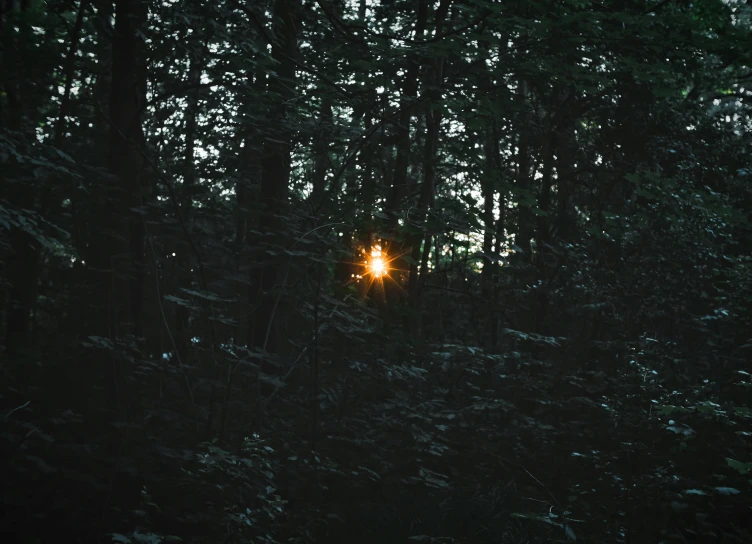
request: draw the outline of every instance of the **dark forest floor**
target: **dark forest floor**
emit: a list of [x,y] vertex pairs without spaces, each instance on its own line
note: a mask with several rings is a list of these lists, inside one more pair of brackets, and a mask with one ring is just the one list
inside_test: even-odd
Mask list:
[[230,444],[192,442],[178,421],[157,423],[159,411],[132,428],[127,446],[116,438],[129,430],[109,420],[98,407],[104,393],[94,384],[86,397],[72,374],[67,382],[53,371],[28,370],[34,359],[3,366],[2,414],[4,528],[13,530],[19,542],[169,542],[168,534],[186,541],[209,542],[296,541],[302,538],[321,541],[403,542],[410,540],[432,542],[749,542],[750,497],[750,375],[738,370],[724,383],[673,377],[671,384],[647,364],[632,362],[613,372],[566,368],[526,357],[485,356],[478,350],[454,349],[449,370],[446,352],[436,352],[422,362],[448,378],[434,382],[411,366],[392,367],[392,386],[371,393],[367,401],[354,394],[345,416],[321,402],[320,431],[313,452],[305,432],[305,402],[293,397],[279,400],[274,429],[250,448],[235,448]]

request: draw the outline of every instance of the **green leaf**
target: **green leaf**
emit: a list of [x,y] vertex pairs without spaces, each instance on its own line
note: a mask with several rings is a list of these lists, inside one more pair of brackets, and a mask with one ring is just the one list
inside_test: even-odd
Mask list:
[[740,490],[730,487],[716,487],[715,490],[719,493],[723,495],[736,495],[740,494]]
[[685,408],[680,406],[670,405],[665,405],[660,407],[656,412],[660,415],[671,415],[677,413],[685,413],[689,411],[689,410]]
[[726,458],[727,463],[729,467],[733,468],[741,474],[744,475],[752,471],[752,463],[745,463],[735,460],[731,458]]

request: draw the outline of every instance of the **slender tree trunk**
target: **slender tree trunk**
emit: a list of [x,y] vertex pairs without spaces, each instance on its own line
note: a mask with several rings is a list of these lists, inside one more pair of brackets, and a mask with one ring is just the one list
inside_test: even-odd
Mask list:
[[[10,230],[9,239],[12,254],[8,276],[10,285],[5,326],[5,347],[9,356],[27,348],[30,340],[30,326],[32,309],[36,293],[39,253],[39,244],[34,238],[19,228]],[[4,1],[0,30],[0,62],[0,68],[4,72],[1,81],[9,106],[6,124],[9,131],[20,132],[24,110],[20,95],[20,56],[16,50],[22,37],[7,31],[6,20],[15,9],[14,2]],[[21,209],[35,209],[35,197],[33,191],[15,188],[4,181],[4,174],[0,173],[3,191],[2,196]]]
[[[424,176],[417,205],[417,212],[415,222],[419,227],[425,227],[428,211],[434,199],[434,189],[436,174],[435,163],[441,117],[440,112],[432,108],[426,113],[426,133],[423,172]],[[410,239],[411,257],[408,293],[413,309],[419,312],[418,297],[419,285],[418,264],[421,259],[421,241],[423,237],[421,232]]]
[[[527,85],[525,81],[520,80],[517,93],[519,111],[518,130],[519,135],[517,161],[517,186],[522,191],[532,191],[530,179],[529,130],[527,125],[529,114],[529,109],[527,105]],[[530,263],[530,243],[533,237],[535,226],[532,215],[527,204],[517,204],[517,221],[515,241],[515,245],[522,250],[524,260]]]
[[570,201],[576,185],[576,177],[574,165],[577,155],[577,142],[574,127],[574,120],[568,120],[560,132],[556,166],[557,174],[557,233],[559,238],[563,240],[569,240],[574,231],[576,220],[570,206]]
[[483,254],[483,266],[481,274],[481,289],[484,300],[490,300],[491,288],[491,281],[494,264],[493,258],[494,238],[496,233],[494,217],[495,197],[495,183],[499,174],[495,167],[496,163],[494,156],[495,146],[493,140],[493,134],[489,133],[486,137],[485,153],[486,157],[486,172],[481,182],[483,201],[483,219],[484,227],[482,248]]
[[140,117],[145,96],[144,46],[139,27],[146,21],[146,4],[138,0],[115,0],[115,24],[112,39],[112,73],[109,116],[111,124],[110,135],[110,169],[117,181],[117,187],[113,187],[106,206],[107,217],[103,218],[109,229],[109,247],[102,248],[105,270],[109,271],[111,287],[111,316],[113,328],[123,334],[141,335],[141,313],[143,298],[144,268],[144,220],[137,210],[142,209],[148,188],[142,185],[142,158],[138,148],[144,147],[144,137]]
[[544,246],[550,242],[550,222],[549,218],[551,199],[551,191],[553,184],[553,175],[554,157],[556,145],[556,138],[555,127],[552,126],[552,120],[549,116],[549,127],[547,132],[544,136],[544,141],[542,146],[543,158],[543,167],[540,190],[538,200],[538,209],[540,213],[537,218],[536,235],[536,241],[538,256],[538,261],[542,264],[546,249]]
[[[11,353],[24,349],[28,346],[31,339],[31,330],[32,316],[36,302],[41,264],[41,246],[32,236],[15,228],[9,237],[14,256],[10,268],[11,286],[9,300],[9,308],[6,324],[6,349]],[[69,112],[70,100],[70,91],[74,77],[75,54],[78,48],[85,10],[88,4],[88,0],[82,0],[79,5],[76,20],[69,39],[69,44],[63,72],[64,82],[64,91],[54,133],[53,145],[61,148],[65,135],[65,121]],[[20,200],[14,198],[16,205],[23,209],[37,209],[43,217],[47,216],[54,201],[54,196],[48,189],[37,193],[30,191],[18,196]],[[21,120],[24,114],[22,104],[15,93],[21,88],[14,84],[12,79],[4,85],[11,106],[12,121],[9,128],[16,131],[21,130]],[[8,12],[14,7],[10,1],[0,17],[3,25]],[[1,26],[0,35],[4,46],[8,45]],[[19,10],[24,11],[29,5],[23,2]],[[0,67],[9,59],[3,58]]]
[[63,95],[58,117],[55,128],[54,145],[60,147],[66,134],[66,129],[67,117],[70,111],[70,97],[72,85],[74,77],[75,59],[79,44],[80,36],[83,25],[85,12],[89,4],[89,0],[81,0],[74,25],[71,34],[68,52],[66,59],[63,73],[65,82]]
[[[195,159],[195,144],[197,137],[197,119],[200,107],[199,91],[198,87],[204,67],[205,60],[195,56],[191,56],[188,77],[188,85],[195,89],[187,95],[187,106],[185,116],[185,129],[186,145],[183,160],[183,181],[179,195],[179,204],[182,217],[186,226],[190,231],[193,218],[193,199],[197,177]],[[180,362],[187,363],[190,344],[189,322],[191,311],[188,307],[178,304],[175,308],[175,339]],[[175,283],[176,288],[191,286],[191,271],[193,260],[193,255],[188,243],[184,241],[177,248],[177,262],[176,266],[178,273]]]
[[[116,340],[129,336],[141,337],[142,307],[144,292],[144,247],[145,237],[144,218],[138,210],[143,210],[149,187],[144,185],[142,153],[146,145],[140,118],[146,96],[145,46],[142,31],[147,18],[147,4],[140,0],[114,0],[115,21],[111,38],[112,52],[109,110],[109,168],[112,175],[105,192],[105,202],[97,223],[98,232],[92,239],[94,261],[89,268],[99,282],[96,294],[106,306],[95,314],[94,333]],[[139,400],[129,392],[131,368],[114,352],[105,352],[97,363],[109,385],[108,392],[118,421],[127,423],[135,418]],[[139,487],[135,479],[118,469],[117,464],[128,448],[131,432],[127,425],[122,432],[112,434],[108,453],[112,461],[111,494],[125,501],[137,500]]]
[[[295,66],[292,61],[297,52],[297,16],[300,9],[300,0],[276,0],[274,4],[273,17],[275,24],[272,54],[278,65],[276,72],[268,79],[268,96],[279,96],[278,101],[273,108],[271,117],[276,122],[267,129],[261,158],[261,185],[259,199],[262,207],[259,218],[258,227],[262,235],[279,238],[283,225],[280,216],[286,208],[289,187],[291,152],[291,131],[289,127],[291,108],[290,103],[295,82]],[[282,263],[278,258],[267,256],[262,258],[267,263],[255,271],[252,280],[258,307],[254,316],[253,332],[251,342],[253,346],[273,352],[277,349],[279,342],[277,325],[279,321],[276,289],[283,288],[280,284]]]
[[[441,99],[441,89],[444,78],[444,56],[439,56],[432,61],[428,74],[426,95],[428,99],[428,107],[425,115],[426,129],[423,168],[424,177],[417,206],[417,224],[425,228],[428,212],[433,202],[435,190],[436,172],[436,158],[437,154],[441,121],[441,113],[438,107]],[[411,258],[408,293],[413,311],[414,334],[419,334],[421,329],[421,300],[418,262],[421,270],[427,269],[427,258],[421,258],[421,242],[424,238],[424,234],[420,233],[410,239],[411,249]],[[441,34],[452,0],[441,0],[435,15],[435,34]],[[430,236],[426,236],[423,251],[430,255]]]
[[[254,308],[258,303],[257,286],[253,283],[255,268],[258,264],[258,248],[251,248],[249,242],[249,229],[258,218],[253,212],[258,211],[254,205],[258,203],[258,193],[261,182],[261,158],[263,147],[263,138],[260,130],[253,121],[254,116],[261,116],[262,106],[254,102],[245,104],[248,132],[240,135],[243,139],[243,145],[238,154],[240,163],[236,176],[236,227],[235,240],[237,249],[239,273],[251,271],[250,281],[243,281],[238,290],[246,292],[246,299],[239,300],[236,311],[237,323],[235,334],[235,343],[244,346],[250,345],[255,325],[255,316],[249,313],[249,308]],[[256,73],[252,86],[255,96],[261,97],[266,93],[267,87],[266,74],[259,69]]]
[[493,277],[497,266],[496,261],[497,255],[494,251],[494,240],[497,230],[494,217],[495,197],[496,192],[495,187],[501,172],[497,169],[495,131],[490,130],[486,137],[485,151],[486,157],[486,174],[482,181],[482,190],[484,203],[483,208],[483,218],[484,228],[482,249],[483,253],[483,267],[481,273],[481,288],[482,298],[487,304],[487,329],[488,347],[494,347],[493,332],[496,327],[494,313],[495,302],[493,284]]
[[[386,199],[387,229],[390,238],[385,241],[385,248],[393,260],[393,266],[395,270],[391,275],[393,281],[384,282],[387,309],[393,313],[398,303],[402,298],[401,277],[407,263],[403,256],[405,250],[404,245],[398,234],[398,223],[399,211],[403,204],[407,192],[408,174],[411,142],[410,135],[410,127],[413,115],[413,109],[409,105],[417,99],[420,62],[416,59],[409,59],[406,70],[401,103],[402,111],[399,116],[397,129],[398,139],[396,147],[396,157],[392,179],[392,185]],[[415,39],[420,40],[423,36],[427,25],[429,5],[428,0],[420,0],[418,5],[416,22],[414,29]]]
[[[493,302],[492,313],[492,321],[490,327],[490,345],[492,350],[495,350],[499,344],[498,334],[499,330],[499,306],[501,293],[500,288],[502,274],[499,266],[494,266],[492,277],[492,298]],[[500,256],[506,247],[506,211],[507,203],[505,193],[500,193],[498,201],[499,207],[499,217],[496,223],[496,234],[494,246],[494,254]],[[495,155],[497,164],[497,169],[501,172],[500,156],[498,151],[499,139],[498,134],[495,134],[494,139],[497,146]]]
[[326,176],[329,169],[330,163],[328,155],[328,135],[332,125],[333,118],[332,101],[328,95],[322,102],[321,107],[318,133],[314,143],[315,154],[314,158],[313,179],[313,185],[310,202],[313,210],[317,210],[322,206],[325,194],[326,184]]
[[[348,253],[342,256],[336,263],[334,273],[335,280],[341,285],[347,285],[354,281],[353,274],[363,274],[361,251],[369,252],[374,245],[373,238],[374,225],[373,216],[374,202],[376,198],[376,182],[373,175],[374,171],[373,159],[376,151],[379,147],[377,142],[367,142],[358,157],[358,163],[361,172],[360,176],[355,176],[351,183],[346,186],[349,201],[353,202],[353,211],[360,213],[359,229],[348,248]],[[364,117],[364,127],[367,131],[373,128],[373,121],[366,111],[356,112],[355,118]],[[362,295],[366,296],[365,288],[368,282],[360,282]]]

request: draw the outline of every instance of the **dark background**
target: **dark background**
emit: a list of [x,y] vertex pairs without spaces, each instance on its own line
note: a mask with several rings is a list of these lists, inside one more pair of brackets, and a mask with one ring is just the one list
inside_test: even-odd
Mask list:
[[[3,0],[0,9],[0,529],[18,543],[327,542],[521,543],[526,542],[750,542],[752,304],[750,102],[752,95],[752,7],[741,1],[270,0],[266,1]],[[380,276],[368,266],[378,248],[390,269]]]

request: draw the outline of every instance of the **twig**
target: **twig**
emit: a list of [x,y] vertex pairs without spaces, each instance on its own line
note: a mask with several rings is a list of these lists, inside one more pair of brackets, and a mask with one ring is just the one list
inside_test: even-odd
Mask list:
[[466,30],[468,30],[480,24],[491,15],[490,9],[484,14],[467,24],[424,40],[415,40],[401,37],[385,33],[376,32],[370,29],[365,25],[360,25],[348,24],[324,6],[321,0],[316,0],[317,4],[338,29],[348,40],[357,42],[370,47],[364,40],[359,40],[345,32],[344,29],[360,30],[364,31],[370,35],[379,38],[403,42],[408,44],[420,46],[439,41],[447,37],[458,34]]
[[527,470],[524,466],[520,465],[526,473],[542,487],[549,495],[553,500],[556,505],[560,507],[559,502],[550,490],[531,473]]
[[5,419],[7,419],[14,413],[26,407],[30,404],[30,401],[27,401],[26,403],[13,409],[5,415]]
[[282,51],[277,41],[268,31],[251,8],[241,4],[240,2],[235,1],[234,4],[242,11],[248,15],[268,44],[278,48],[281,56],[302,70],[316,76],[329,85],[348,98],[356,98],[356,94],[349,91],[339,85],[327,76],[314,68],[306,65]]

